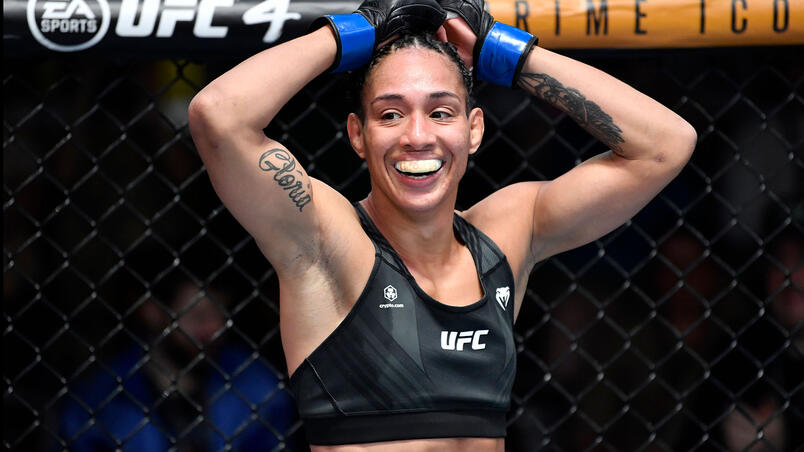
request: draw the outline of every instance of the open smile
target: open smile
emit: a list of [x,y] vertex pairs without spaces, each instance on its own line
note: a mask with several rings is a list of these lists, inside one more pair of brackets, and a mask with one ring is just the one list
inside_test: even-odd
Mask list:
[[416,179],[424,179],[438,172],[443,166],[444,161],[437,159],[427,159],[425,160],[416,160],[400,161],[395,163],[394,166],[397,172],[404,176]]

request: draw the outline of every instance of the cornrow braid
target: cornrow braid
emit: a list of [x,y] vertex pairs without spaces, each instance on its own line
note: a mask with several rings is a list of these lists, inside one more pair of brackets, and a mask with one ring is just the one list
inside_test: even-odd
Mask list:
[[427,34],[406,34],[386,45],[375,52],[370,62],[363,67],[350,73],[350,85],[348,97],[352,104],[352,111],[357,114],[361,121],[365,120],[362,101],[363,89],[366,81],[373,70],[385,57],[399,50],[407,48],[417,48],[430,50],[446,56],[455,64],[464,84],[466,91],[466,114],[468,115],[474,105],[474,101],[472,97],[473,83],[472,73],[465,65],[459,55],[456,47],[450,43],[437,40],[434,36]]

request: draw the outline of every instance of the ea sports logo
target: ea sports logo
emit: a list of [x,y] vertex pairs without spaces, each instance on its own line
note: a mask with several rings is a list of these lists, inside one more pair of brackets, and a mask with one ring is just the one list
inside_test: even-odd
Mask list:
[[86,49],[98,43],[106,33],[109,27],[111,18],[110,10],[107,0],[28,0],[27,9],[27,21],[34,38],[44,46],[52,50],[64,52],[71,52]]

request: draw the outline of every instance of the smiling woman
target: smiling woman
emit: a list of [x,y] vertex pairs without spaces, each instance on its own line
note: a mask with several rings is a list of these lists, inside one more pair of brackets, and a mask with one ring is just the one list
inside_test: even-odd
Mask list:
[[442,205],[445,219],[449,221],[457,196],[458,183],[465,173],[469,154],[474,153],[480,145],[483,131],[483,111],[475,108],[468,112],[471,84],[464,75],[468,73],[454,46],[425,35],[407,35],[383,48],[373,59],[362,74],[356,77],[359,82],[356,88],[362,112],[349,115],[347,126],[351,143],[357,154],[367,162],[373,190],[366,200],[368,209],[396,211],[395,215],[405,216],[405,212],[426,212]]
[[[696,137],[689,124],[658,103],[613,78],[586,65],[535,47],[536,37],[494,21],[480,0],[367,0],[353,15],[325,17],[318,29],[298,39],[261,52],[210,83],[190,104],[190,129],[217,192],[231,212],[252,235],[277,272],[280,284],[280,327],[292,386],[313,450],[362,450],[403,451],[447,450],[504,451],[507,412],[516,366],[513,327],[533,265],[553,254],[585,244],[614,229],[633,215],[679,172],[692,152]],[[480,147],[484,130],[483,111],[472,106],[472,65],[477,78],[522,89],[564,111],[615,151],[595,156],[553,181],[520,183],[500,189],[465,212],[455,212],[458,187],[470,155]],[[367,162],[372,190],[354,205],[326,184],[308,176],[287,148],[263,135],[263,129],[292,96],[327,69],[354,70],[358,104],[346,123],[353,150]],[[455,15],[448,21],[443,6]]]

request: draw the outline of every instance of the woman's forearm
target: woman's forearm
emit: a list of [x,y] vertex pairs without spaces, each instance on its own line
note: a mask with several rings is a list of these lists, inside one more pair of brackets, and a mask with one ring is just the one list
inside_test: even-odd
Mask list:
[[336,42],[330,27],[325,26],[309,34],[261,52],[242,62],[213,81],[194,98],[192,108],[201,106],[202,114],[194,117],[203,117],[207,126],[228,131],[245,128],[259,133],[274,117],[286,102],[313,79],[331,66],[336,54]]
[[566,112],[588,132],[600,140],[621,157],[632,159],[652,159],[663,162],[668,161],[686,162],[694,146],[696,138],[694,129],[685,121],[671,110],[619,80],[593,67],[542,48],[535,47],[528,57],[519,77],[518,85],[524,89]]

